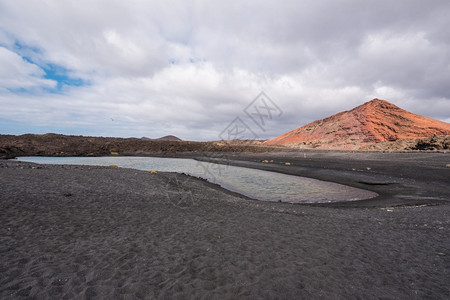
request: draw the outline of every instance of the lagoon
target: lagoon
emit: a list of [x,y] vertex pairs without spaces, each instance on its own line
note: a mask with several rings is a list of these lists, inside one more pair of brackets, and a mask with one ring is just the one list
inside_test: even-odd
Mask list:
[[205,179],[224,188],[257,200],[270,201],[278,201],[292,203],[320,203],[361,200],[376,197],[376,193],[348,186],[309,178],[253,169],[206,162],[182,158],[138,157],[19,157],[17,160],[42,164],[107,166],[114,165],[123,168],[128,168],[147,171],[153,170],[161,172],[172,172],[183,173]]

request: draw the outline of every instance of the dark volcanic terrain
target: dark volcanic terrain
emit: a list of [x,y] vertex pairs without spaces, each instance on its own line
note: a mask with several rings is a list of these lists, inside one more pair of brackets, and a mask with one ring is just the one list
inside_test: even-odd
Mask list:
[[229,141],[207,142],[197,142],[176,140],[176,137],[166,137],[154,140],[149,139],[129,138],[96,137],[74,136],[70,136],[50,133],[41,135],[27,134],[18,136],[10,135],[0,135],[0,158],[11,158],[19,156],[31,156],[35,155],[46,156],[95,156],[118,155],[169,155],[180,152],[261,152],[270,151],[279,147],[273,147],[261,146],[258,141]]

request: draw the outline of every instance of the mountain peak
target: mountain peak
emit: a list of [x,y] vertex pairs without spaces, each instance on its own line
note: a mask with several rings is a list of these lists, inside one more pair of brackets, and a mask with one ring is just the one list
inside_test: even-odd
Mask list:
[[377,104],[384,104],[382,103],[392,105],[394,105],[386,100],[375,98],[365,103],[366,104],[372,103]]
[[353,109],[356,109],[360,107],[374,107],[384,109],[400,109],[399,107],[391,103],[386,100],[378,99],[379,98],[375,98]]
[[264,142],[268,145],[282,145],[294,147],[329,149],[355,150],[364,146],[374,144],[380,142],[386,142],[409,138],[426,138],[437,134],[450,135],[450,124],[445,122],[440,121],[414,114],[402,109],[387,101],[375,98],[351,110],[342,112],[321,120],[315,121],[304,126],[286,133],[274,139]]

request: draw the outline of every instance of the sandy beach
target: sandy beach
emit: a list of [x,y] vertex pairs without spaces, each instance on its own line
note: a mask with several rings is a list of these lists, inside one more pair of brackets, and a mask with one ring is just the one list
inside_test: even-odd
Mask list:
[[[450,219],[448,183],[450,168],[444,167],[449,154],[396,154],[389,160],[382,154],[315,153],[306,154],[283,153],[234,155],[228,158],[228,163],[305,176],[347,184],[377,192],[381,195],[374,199],[339,205],[303,205],[263,202],[246,198],[199,179],[176,173],[156,173],[108,167],[39,165],[12,161],[0,161],[0,299],[30,298],[47,299],[77,298],[130,299],[139,298],[200,299],[448,299],[450,295],[449,252],[449,227]],[[273,160],[274,164],[261,164],[262,157]]]

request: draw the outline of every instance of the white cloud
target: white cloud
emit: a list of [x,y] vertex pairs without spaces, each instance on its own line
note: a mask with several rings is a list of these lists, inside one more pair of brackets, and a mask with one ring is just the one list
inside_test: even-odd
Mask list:
[[[420,0],[400,1],[273,1],[83,1],[16,1],[0,2],[0,102],[5,109],[0,112],[0,119],[21,123],[22,128],[42,128],[96,135],[157,137],[166,134],[174,134],[186,139],[214,139],[237,116],[245,118],[243,109],[263,89],[277,102],[284,113],[266,132],[257,132],[263,137],[274,136],[316,119],[351,108],[375,97],[383,98],[413,112],[447,120],[450,100],[450,45],[445,32],[450,19],[450,6],[447,1],[436,0],[425,5]],[[55,88],[56,82],[45,78],[44,66],[57,66],[67,70],[67,76],[81,79],[89,85],[69,86],[63,84],[59,92],[46,92],[48,88]],[[24,88],[28,93],[16,91]]]
[[24,60],[22,57],[11,51],[3,47],[0,47],[0,89],[13,89],[52,88],[56,85],[55,81],[44,79],[45,72],[37,66]]

